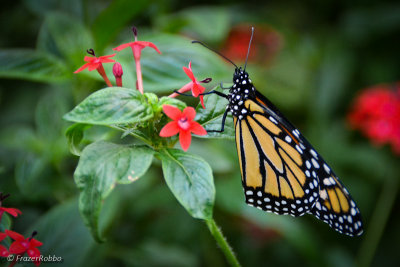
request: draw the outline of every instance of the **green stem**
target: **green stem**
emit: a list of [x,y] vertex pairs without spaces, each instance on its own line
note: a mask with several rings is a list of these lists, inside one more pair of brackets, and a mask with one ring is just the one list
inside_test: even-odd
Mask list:
[[[142,141],[152,147],[153,145],[151,141],[144,138],[139,135],[136,134],[132,132],[128,134],[131,135],[136,138]],[[108,126],[108,127],[121,131],[126,131],[122,128],[117,126],[109,125]]]
[[221,230],[217,225],[213,218],[209,220],[206,220],[207,225],[210,232],[220,247],[230,265],[233,266],[240,266],[240,264],[234,253],[232,249],[223,235]]
[[387,178],[385,182],[380,196],[377,203],[374,211],[371,217],[371,222],[362,245],[359,251],[358,260],[359,258],[359,265],[364,267],[370,266],[383,233],[397,194],[398,186],[398,181],[396,176],[394,179]]

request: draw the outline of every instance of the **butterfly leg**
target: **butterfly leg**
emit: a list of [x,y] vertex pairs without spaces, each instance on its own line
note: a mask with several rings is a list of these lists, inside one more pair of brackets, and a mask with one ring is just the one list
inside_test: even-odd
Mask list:
[[220,85],[221,88],[224,89],[231,89],[231,87],[223,87],[223,82],[221,82]]
[[207,131],[208,133],[213,132],[217,132],[219,133],[224,132],[224,128],[227,115],[229,111],[229,109],[226,109],[226,110],[223,115],[221,125],[221,129],[219,130],[209,130]]
[[200,94],[200,95],[204,95],[215,94],[219,96],[223,97],[227,99],[228,97],[229,96],[221,92],[214,90],[211,91],[208,91],[210,92]]

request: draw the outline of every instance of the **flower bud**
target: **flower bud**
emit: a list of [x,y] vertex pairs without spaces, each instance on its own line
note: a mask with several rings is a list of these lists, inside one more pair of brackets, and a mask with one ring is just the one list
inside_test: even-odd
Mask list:
[[123,70],[121,64],[118,62],[116,62],[113,66],[113,74],[117,79],[117,77],[121,77],[123,74]]
[[118,62],[116,62],[113,66],[113,74],[115,77],[116,81],[116,85],[120,87],[122,87],[122,78],[123,72],[121,64]]

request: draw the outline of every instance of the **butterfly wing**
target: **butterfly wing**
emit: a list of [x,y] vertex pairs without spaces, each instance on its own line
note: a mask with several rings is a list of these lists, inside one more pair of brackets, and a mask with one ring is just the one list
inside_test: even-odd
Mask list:
[[339,232],[351,236],[355,236],[363,234],[363,226],[360,212],[347,190],[330,168],[320,157],[318,161],[323,167],[318,173],[318,175],[320,182],[319,196],[313,208],[309,212],[329,225],[330,227]]
[[254,206],[263,210],[280,214],[289,214],[293,216],[300,216],[312,209],[318,196],[319,181],[316,174],[317,170],[312,163],[312,155],[307,148],[297,129],[278,115],[276,108],[256,99],[247,99],[244,104],[248,114],[241,119],[234,117],[234,122],[236,133],[236,141],[242,176],[242,182],[247,204]]
[[234,121],[236,133],[236,141],[242,175],[242,180],[247,204],[278,214],[290,214],[294,216],[301,216],[306,212],[329,224],[335,230],[351,236],[362,234],[363,230],[360,212],[347,190],[323,159],[300,133],[282,114],[272,103],[256,90],[256,97],[245,101],[245,107],[249,112],[241,121],[234,117]]

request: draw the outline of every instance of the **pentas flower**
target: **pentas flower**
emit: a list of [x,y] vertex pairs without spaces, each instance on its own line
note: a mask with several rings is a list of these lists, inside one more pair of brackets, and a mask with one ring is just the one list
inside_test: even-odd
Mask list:
[[[386,143],[391,144],[393,151],[400,156],[400,85],[395,86],[380,85],[368,89],[362,92],[354,101],[351,111],[348,115],[348,120],[350,124],[354,129],[358,129],[362,132],[376,145],[382,145]],[[397,88],[393,91],[393,87]]]
[[137,88],[143,95],[143,84],[141,67],[140,62],[141,51],[146,47],[150,47],[154,49],[160,54],[161,54],[160,50],[153,43],[145,41],[137,41],[137,28],[133,26],[132,30],[134,34],[135,41],[123,44],[115,48],[113,48],[113,50],[118,51],[120,51],[126,48],[130,47],[132,50],[135,61],[136,66],[137,82]]
[[[6,257],[10,255],[9,250],[8,252],[7,248],[2,245],[0,245],[0,257]],[[6,238],[7,236],[7,234],[0,232],[0,242]]]
[[90,49],[86,52],[91,55],[93,57],[87,56],[84,57],[85,64],[75,71],[74,73],[78,73],[82,71],[87,68],[88,68],[89,71],[97,70],[100,75],[101,75],[108,86],[111,87],[112,85],[105,72],[103,65],[103,63],[111,63],[116,61],[110,58],[115,56],[117,54],[108,55],[104,56],[96,57],[93,49]]
[[160,132],[160,137],[168,137],[173,136],[179,133],[179,138],[180,144],[183,150],[187,151],[190,145],[191,141],[191,133],[198,135],[206,135],[207,131],[198,123],[194,121],[196,113],[194,107],[186,107],[182,112],[176,107],[169,105],[163,105],[163,111],[167,116],[173,120],[164,126]]
[[2,217],[2,216],[4,212],[6,212],[13,216],[13,217],[17,217],[19,214],[23,214],[22,213],[19,209],[13,208],[9,208],[3,207],[1,206],[4,199],[5,199],[10,196],[8,195],[10,194],[3,195],[3,193],[0,193],[0,222]]
[[16,232],[8,230],[4,232],[11,238],[16,241],[11,244],[9,249],[9,253],[22,255],[26,252],[28,255],[32,260],[36,266],[40,265],[40,257],[41,253],[37,247],[41,246],[44,244],[43,243],[33,238],[37,233],[36,231],[32,233],[31,237],[26,238],[22,235]]
[[[212,80],[211,78],[207,78],[201,81],[197,81],[197,80],[193,73],[191,66],[191,60],[189,63],[188,69],[187,67],[183,67],[183,69],[186,74],[191,80],[191,82],[190,82],[185,85],[180,89],[177,91],[181,94],[190,90],[192,91],[192,95],[195,97],[199,97],[202,107],[205,109],[203,97],[202,93],[205,91],[205,87],[199,84],[202,83],[207,83],[211,81]],[[176,93],[172,93],[169,97],[175,97],[180,94]]]

